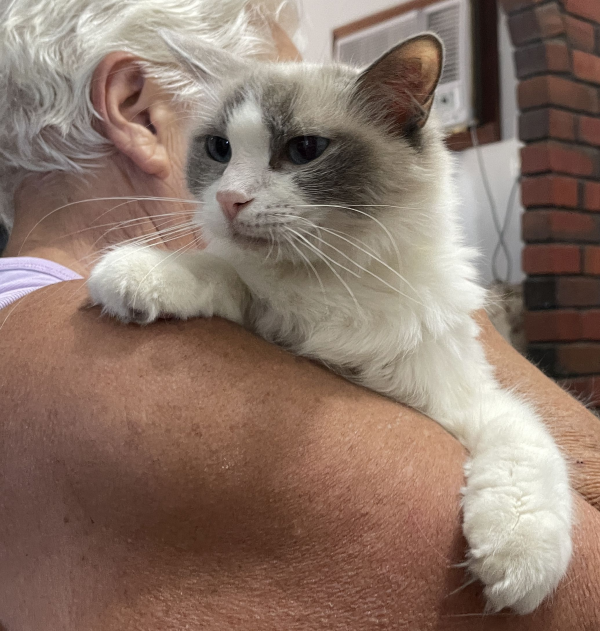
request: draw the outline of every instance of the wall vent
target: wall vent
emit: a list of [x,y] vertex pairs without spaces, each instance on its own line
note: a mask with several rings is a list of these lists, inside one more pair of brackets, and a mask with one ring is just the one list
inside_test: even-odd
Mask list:
[[471,9],[469,0],[443,0],[431,3],[421,8],[409,11],[335,39],[334,46],[334,58],[342,62],[361,67],[369,65],[390,48],[404,40],[425,31],[435,32],[445,44],[445,62],[440,84],[436,92],[435,107],[442,124],[449,130],[465,129],[474,123],[473,67]]

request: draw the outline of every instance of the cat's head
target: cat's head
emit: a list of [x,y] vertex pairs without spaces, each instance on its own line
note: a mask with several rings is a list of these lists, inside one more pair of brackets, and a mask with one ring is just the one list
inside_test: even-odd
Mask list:
[[324,66],[305,64],[250,64],[193,41],[170,40],[182,63],[198,82],[204,82],[213,98],[191,138],[187,170],[189,188],[202,204],[197,216],[207,239],[248,254],[307,263],[354,248],[351,258],[355,259],[359,249],[374,249],[380,257],[383,250],[398,247],[390,242],[389,231],[400,232],[408,239],[425,224],[421,212],[441,194],[443,150],[439,132],[428,120],[442,65],[442,45],[434,35],[425,34],[395,47],[364,71],[338,65]]

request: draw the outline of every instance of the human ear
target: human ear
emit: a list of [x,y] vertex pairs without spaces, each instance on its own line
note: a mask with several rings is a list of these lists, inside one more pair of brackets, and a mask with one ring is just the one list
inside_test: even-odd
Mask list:
[[170,157],[165,144],[167,133],[166,128],[169,116],[165,116],[165,96],[152,81],[145,76],[139,59],[129,53],[115,52],[106,56],[94,71],[91,97],[95,109],[101,117],[103,134],[114,144],[115,148],[128,157],[141,169],[148,174],[164,179],[170,175],[171,169]]
[[424,34],[404,42],[393,48],[362,72],[357,81],[357,94],[381,113],[395,132],[404,133],[421,128],[427,121],[434,99],[434,93],[442,73],[443,61],[443,47],[441,42],[434,34]]
[[277,22],[272,22],[270,26],[277,53],[277,59],[279,62],[290,61],[302,61],[302,55],[290,37],[282,27]]

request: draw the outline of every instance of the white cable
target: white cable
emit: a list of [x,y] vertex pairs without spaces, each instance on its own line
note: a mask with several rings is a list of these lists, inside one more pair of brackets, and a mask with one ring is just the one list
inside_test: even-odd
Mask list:
[[[510,282],[513,267],[512,260],[509,248],[506,242],[506,233],[508,228],[514,205],[516,193],[518,189],[519,180],[518,176],[514,182],[509,195],[504,221],[501,223],[497,207],[492,192],[480,145],[477,136],[475,127],[470,127],[470,132],[473,146],[475,150],[482,181],[490,207],[494,226],[498,237],[498,241],[491,260],[492,274],[494,278],[495,282]],[[503,252],[507,265],[506,277],[503,279],[498,272],[498,259],[501,251]]]

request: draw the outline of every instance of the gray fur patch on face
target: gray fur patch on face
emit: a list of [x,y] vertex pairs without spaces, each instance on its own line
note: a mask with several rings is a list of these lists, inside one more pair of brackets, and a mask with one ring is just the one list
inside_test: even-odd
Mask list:
[[192,139],[188,152],[188,156],[186,172],[186,181],[189,189],[198,199],[204,191],[208,187],[222,176],[228,164],[218,162],[212,159],[207,155],[206,146],[206,135],[200,134]]
[[287,143],[293,138],[301,134],[300,127],[295,118],[295,103],[298,97],[298,86],[294,84],[282,86],[277,84],[272,84],[265,87],[260,94],[260,103],[262,110],[263,120],[271,136],[270,151],[270,164],[273,169],[281,168],[285,159]]
[[225,137],[229,121],[234,113],[249,97],[249,91],[247,85],[238,85],[224,99],[214,120],[206,126],[204,131],[193,138],[189,146],[186,174],[186,180],[189,190],[198,197],[209,186],[222,176],[228,164],[213,161],[207,154],[206,147],[207,134]]
[[350,133],[340,133],[335,137],[322,157],[300,169],[294,176],[294,180],[308,202],[313,204],[346,206],[367,204],[376,202],[385,191],[384,182],[377,167],[378,160],[374,160],[371,149],[364,140],[358,138]]
[[[349,131],[338,128],[333,130],[306,123],[306,97],[303,93],[303,87],[299,82],[291,81],[286,83],[274,82],[263,87],[258,96],[263,114],[263,119],[271,136],[270,167],[275,170],[283,169],[292,170],[294,182],[307,203],[329,205],[365,204],[373,201],[382,190],[383,183],[378,175],[370,148],[366,142]],[[288,144],[292,139],[304,135],[319,135],[327,138],[332,142],[321,158],[305,165],[291,165],[287,154]]]
[[239,109],[250,96],[251,92],[250,86],[246,84],[238,86],[231,91],[225,99],[224,101],[217,119],[214,125],[216,130],[222,131],[226,130],[229,122],[235,110]]
[[[197,197],[222,176],[227,166],[210,159],[206,152],[206,134],[227,137],[227,129],[234,113],[248,100],[257,103],[270,137],[268,162],[276,183],[278,174],[290,177],[296,188],[296,199],[286,201],[317,206],[347,206],[350,213],[353,206],[372,205],[365,212],[377,212],[376,205],[385,203],[391,192],[414,186],[409,174],[420,159],[414,140],[391,134],[385,122],[363,102],[355,98],[356,72],[342,67],[313,68],[299,65],[282,70],[278,67],[259,68],[244,78],[243,82],[230,86],[211,122],[207,122],[190,145],[187,178],[190,189]],[[321,136],[331,141],[323,155],[311,162],[301,165],[292,163],[288,154],[289,141],[300,136]],[[236,147],[231,146],[235,156]]]

